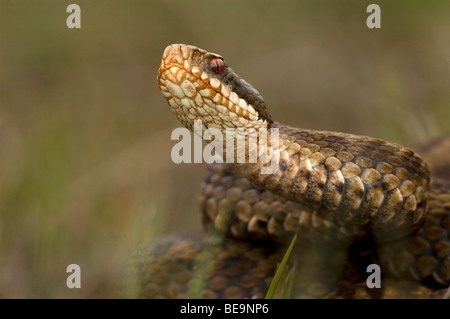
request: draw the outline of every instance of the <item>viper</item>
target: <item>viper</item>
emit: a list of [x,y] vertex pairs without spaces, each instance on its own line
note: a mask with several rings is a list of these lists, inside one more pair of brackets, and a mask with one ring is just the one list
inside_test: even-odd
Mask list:
[[[190,45],[174,44],[165,48],[157,78],[158,86],[178,120],[192,132],[197,125],[202,132],[215,131],[217,163],[209,165],[199,198],[200,217],[206,230],[204,234],[168,236],[139,251],[135,258],[139,296],[149,298],[264,298],[290,240],[297,234],[294,251],[284,272],[286,278],[278,289],[280,296],[295,298],[308,297],[339,297],[350,298],[373,297],[426,297],[450,285],[450,184],[448,176],[450,161],[448,157],[449,137],[428,145],[422,152],[430,165],[416,152],[398,144],[379,139],[351,134],[290,127],[273,120],[264,100],[258,91],[234,72],[223,57]],[[366,281],[368,271],[374,264],[381,273],[383,281],[380,288],[369,288]],[[234,135],[223,143],[224,137],[232,131]],[[268,162],[277,163],[268,171]],[[259,155],[255,161],[249,154]]]

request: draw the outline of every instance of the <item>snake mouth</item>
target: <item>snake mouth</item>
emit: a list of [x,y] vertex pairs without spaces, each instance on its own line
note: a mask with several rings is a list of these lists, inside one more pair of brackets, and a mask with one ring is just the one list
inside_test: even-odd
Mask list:
[[201,119],[203,129],[214,128],[224,131],[229,128],[236,129],[267,129],[271,123],[271,119],[263,100],[255,89],[249,84],[238,77],[221,56],[192,46],[180,44],[172,44],[165,49],[157,78],[159,88],[169,104],[172,110],[183,125],[192,130],[195,121]]

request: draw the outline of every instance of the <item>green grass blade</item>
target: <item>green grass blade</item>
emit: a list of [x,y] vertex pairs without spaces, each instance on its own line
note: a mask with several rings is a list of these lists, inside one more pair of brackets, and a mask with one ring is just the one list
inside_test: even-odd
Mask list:
[[277,270],[271,283],[267,293],[265,297],[265,299],[272,299],[275,291],[277,287],[282,274],[290,255],[296,241],[297,237],[297,232],[293,237],[289,246]]
[[294,285],[295,277],[297,273],[297,271],[296,262],[294,262],[285,279],[285,284],[284,288],[282,292],[282,299],[287,299],[291,298],[291,293]]

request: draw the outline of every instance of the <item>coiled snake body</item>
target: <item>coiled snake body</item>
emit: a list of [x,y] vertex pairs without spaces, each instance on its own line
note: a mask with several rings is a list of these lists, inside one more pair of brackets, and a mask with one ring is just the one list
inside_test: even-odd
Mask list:
[[[156,298],[208,297],[215,298],[260,298],[264,296],[289,240],[297,232],[298,238],[290,269],[295,271],[290,297],[325,297],[334,291],[335,296],[360,297],[365,294],[380,297],[380,293],[357,288],[369,264],[378,263],[385,279],[404,279],[405,289],[400,288],[402,296],[425,296],[433,290],[450,285],[450,196],[446,178],[429,184],[430,176],[426,163],[412,150],[380,139],[341,133],[292,128],[273,121],[261,95],[230,68],[221,56],[188,45],[176,44],[165,49],[158,75],[158,85],[176,116],[185,127],[192,130],[200,119],[202,131],[214,129],[225,136],[228,128],[244,134],[266,130],[269,152],[276,155],[277,168],[269,174],[261,173],[267,162],[250,160],[248,155],[263,138],[241,139],[231,151],[223,147],[223,158],[234,159],[232,164],[210,164],[199,201],[202,222],[210,232],[209,237],[168,237],[137,253],[137,271],[141,297]],[[243,159],[238,157],[238,144],[248,151]],[[432,289],[417,284],[418,290],[407,286],[415,282],[428,284]]]

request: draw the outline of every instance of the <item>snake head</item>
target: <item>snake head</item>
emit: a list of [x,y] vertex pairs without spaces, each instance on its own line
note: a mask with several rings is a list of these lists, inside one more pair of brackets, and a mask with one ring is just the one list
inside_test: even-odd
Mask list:
[[211,53],[194,46],[179,44],[172,44],[165,49],[157,78],[158,85],[163,95],[178,119],[188,129],[193,130],[194,122],[198,120],[202,120],[202,130],[210,128],[218,129],[223,132],[228,128],[237,129],[269,129],[272,121],[264,101],[259,92],[248,83],[239,77],[227,64],[223,57],[217,54]]

